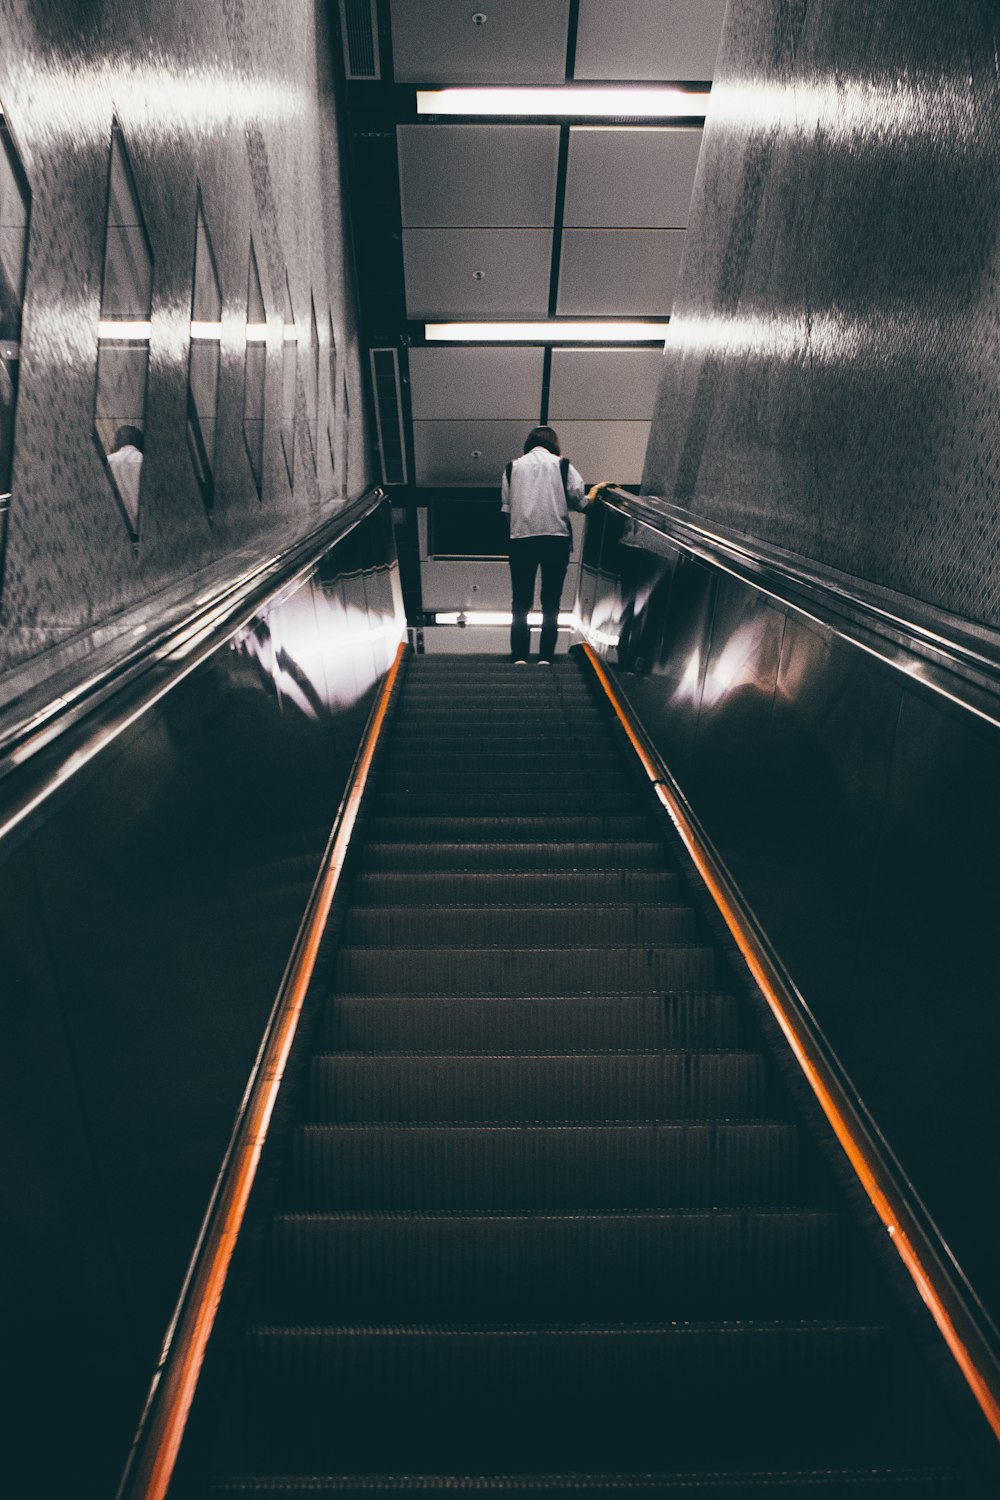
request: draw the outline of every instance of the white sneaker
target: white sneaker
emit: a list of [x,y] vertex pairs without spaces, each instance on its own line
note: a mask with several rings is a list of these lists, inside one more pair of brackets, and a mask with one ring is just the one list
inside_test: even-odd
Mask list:
[[527,665],[527,661],[524,659],[516,659],[513,664],[516,665]]

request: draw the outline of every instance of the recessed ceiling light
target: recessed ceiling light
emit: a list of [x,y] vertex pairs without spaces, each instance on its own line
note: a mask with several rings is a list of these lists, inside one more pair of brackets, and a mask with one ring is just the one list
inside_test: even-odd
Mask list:
[[583,87],[573,85],[562,87],[520,88],[452,88],[435,91],[416,91],[417,115],[452,115],[598,117],[701,119],[705,114],[709,95],[675,88],[610,87]]
[[597,321],[575,322],[563,320],[533,322],[454,322],[425,324],[425,340],[432,341],[468,342],[474,343],[497,342],[531,342],[544,344],[570,342],[604,343],[663,342],[669,330],[669,321]]

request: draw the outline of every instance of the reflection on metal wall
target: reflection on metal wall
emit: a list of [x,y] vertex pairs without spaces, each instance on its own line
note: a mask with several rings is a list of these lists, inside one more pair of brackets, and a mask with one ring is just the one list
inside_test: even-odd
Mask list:
[[3,959],[0,1131],[10,1151],[4,1240],[18,1297],[5,1318],[6,1357],[19,1369],[20,1404],[11,1415],[5,1470],[18,1493],[38,1492],[31,1468],[45,1444],[45,1492],[107,1497],[114,1487],[241,1095],[375,692],[404,628],[388,505],[381,506],[326,555],[314,571],[174,689],[71,784],[71,793],[11,852],[0,849],[0,943]]
[[756,913],[837,1054],[995,1322],[1000,1320],[1000,1280],[995,1253],[998,1219],[992,1144],[1000,1135],[1000,1106],[993,1076],[1000,1037],[1000,1004],[996,991],[995,926],[1000,897],[1000,802],[996,777],[1000,731],[922,684],[918,662],[901,672],[738,577],[695,558],[653,531],[599,506],[589,519],[579,606],[583,627],[608,663]]

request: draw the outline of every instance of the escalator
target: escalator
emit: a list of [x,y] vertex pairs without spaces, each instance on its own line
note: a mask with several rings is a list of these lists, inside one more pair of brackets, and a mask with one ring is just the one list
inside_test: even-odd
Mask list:
[[977,1495],[948,1406],[896,1307],[878,1284],[857,1225],[839,1201],[828,1166],[795,1115],[753,1015],[736,996],[689,886],[690,874],[594,686],[574,660],[527,668],[479,657],[412,658],[371,784],[311,1058],[285,1138],[254,1270],[228,1308],[218,1413],[197,1410],[198,1442],[171,1495],[341,1496],[476,1490],[724,1495]]

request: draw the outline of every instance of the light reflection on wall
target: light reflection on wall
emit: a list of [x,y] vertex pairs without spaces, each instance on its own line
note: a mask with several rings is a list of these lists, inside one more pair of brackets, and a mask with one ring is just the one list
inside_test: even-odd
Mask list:
[[702,684],[703,660],[697,647],[689,657],[672,696],[675,702],[696,704],[700,701],[702,707],[713,708],[729,695],[743,688],[757,688],[768,693],[774,692],[773,683],[762,683],[757,667],[760,629],[751,623],[739,628],[720,650],[711,654],[706,665]]
[[314,722],[354,705],[365,695],[403,636],[403,624],[399,619],[374,620],[365,609],[332,596],[328,589],[316,590],[307,584],[237,633],[231,641],[231,650],[250,659],[274,686],[279,701]]
[[[248,324],[239,310],[224,310],[220,323],[193,328],[189,303],[182,300],[182,294],[171,302],[154,305],[150,323],[128,325],[121,336],[150,339],[152,357],[178,363],[186,361],[192,339],[205,338],[220,339],[224,351],[242,353],[248,342],[265,343],[275,349],[281,341],[282,320],[272,318],[265,324]],[[29,345],[31,357],[52,364],[76,365],[79,361],[93,362],[100,337],[116,337],[115,324],[100,320],[97,295],[91,300],[35,300],[25,312],[25,343]]]
[[[706,113],[706,126],[796,133],[804,138],[819,132],[828,138],[864,136],[869,139],[875,131],[883,151],[895,140],[901,152],[918,145],[951,155],[958,138],[971,153],[977,150],[977,134],[962,129],[963,121],[973,122],[972,98],[967,98],[964,110],[957,102],[955,79],[923,80],[919,87],[901,76],[846,77],[840,75],[826,79],[797,79],[793,84],[765,79],[720,81],[713,88]],[[979,139],[979,148],[986,154],[986,143]]]
[[834,312],[810,310],[797,314],[743,306],[737,311],[705,316],[679,315],[672,324],[665,348],[671,353],[796,362],[808,359],[810,363],[832,369],[864,361],[867,366],[907,366],[932,360],[942,341],[962,336],[961,317],[945,318],[928,307],[922,308],[919,323],[909,313],[884,310],[878,323]]
[[118,57],[86,62],[74,57],[72,67],[54,59],[22,59],[14,95],[31,110],[33,136],[41,144],[89,149],[93,138],[107,133],[112,99],[127,104],[129,122],[138,123],[154,137],[172,140],[183,134],[199,135],[219,133],[251,123],[281,124],[301,116],[308,106],[308,94],[301,84],[257,73],[241,77],[231,70],[186,64],[164,54],[136,61]]

